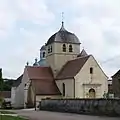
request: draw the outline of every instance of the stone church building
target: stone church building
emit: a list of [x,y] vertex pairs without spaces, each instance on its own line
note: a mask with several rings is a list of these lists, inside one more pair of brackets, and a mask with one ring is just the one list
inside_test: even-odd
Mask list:
[[108,92],[108,83],[107,81],[108,79],[104,72],[99,65],[93,56],[94,55],[88,55],[84,49],[80,52],[80,44],[81,44],[78,38],[75,34],[68,31],[64,28],[64,24],[62,21],[62,25],[59,31],[57,32],[49,38],[46,44],[41,47],[40,52],[40,60],[35,59],[35,64],[34,62],[33,66],[26,65],[23,74],[17,79],[15,85],[13,86],[11,94],[12,94],[12,105],[15,107],[21,107],[34,106],[36,102],[38,102],[43,98],[97,98],[103,98],[103,94]]

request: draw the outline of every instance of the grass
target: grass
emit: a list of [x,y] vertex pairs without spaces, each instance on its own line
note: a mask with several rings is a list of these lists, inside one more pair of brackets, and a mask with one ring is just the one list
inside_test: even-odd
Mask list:
[[1,111],[0,109],[0,113],[3,114],[16,114],[16,113],[9,111],[3,111],[5,110]]
[[11,116],[2,115],[1,117],[0,115],[0,120],[29,120],[24,118],[19,117]]

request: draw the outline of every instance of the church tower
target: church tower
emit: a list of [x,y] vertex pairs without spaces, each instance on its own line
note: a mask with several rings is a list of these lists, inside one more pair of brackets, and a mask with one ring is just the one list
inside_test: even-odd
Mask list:
[[76,35],[72,33],[67,31],[64,27],[64,22],[62,22],[62,25],[59,31],[57,32],[49,38],[46,44],[46,60],[51,67],[53,71],[55,77],[57,74],[66,62],[73,59],[77,58],[77,56],[80,52],[80,44],[79,40]]

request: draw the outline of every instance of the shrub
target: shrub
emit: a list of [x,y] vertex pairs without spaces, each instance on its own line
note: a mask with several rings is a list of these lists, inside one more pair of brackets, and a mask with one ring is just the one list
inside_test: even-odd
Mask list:
[[0,108],[2,108],[2,103],[3,105],[4,100],[1,96],[0,99]]

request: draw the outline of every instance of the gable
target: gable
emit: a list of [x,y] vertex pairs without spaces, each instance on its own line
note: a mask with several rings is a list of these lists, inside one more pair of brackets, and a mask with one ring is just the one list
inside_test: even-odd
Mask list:
[[21,84],[22,83],[23,84],[27,82],[28,81],[29,81],[28,71],[27,70],[27,65],[24,69],[22,80]]
[[[85,74],[88,75],[86,74],[90,75],[90,68],[93,68],[93,74],[98,76],[101,75],[106,77],[107,80],[108,77],[107,76],[102,69],[94,57],[91,55],[87,61],[82,68],[81,71],[79,71],[78,75],[79,73],[84,74],[83,73]],[[94,72],[95,72],[95,73],[94,74]],[[97,75],[98,74],[100,75]],[[81,72],[82,72],[82,73],[81,73]]]
[[64,79],[73,78],[75,75],[76,77],[76,75],[81,69],[84,65],[90,56],[86,56],[84,57],[80,57],[76,59],[69,61],[66,63],[58,74],[56,78],[56,80],[60,79]]

